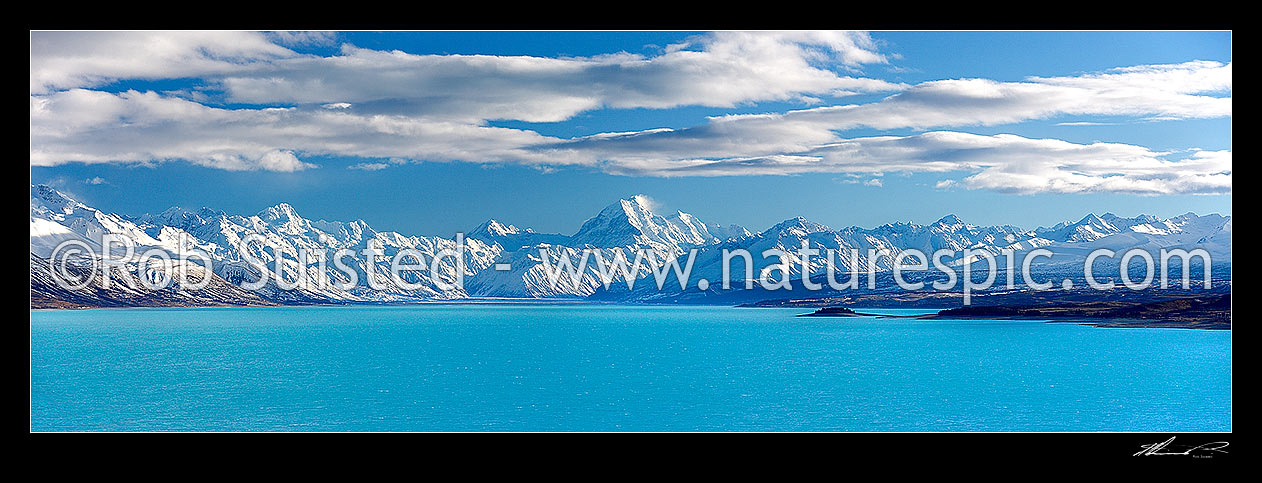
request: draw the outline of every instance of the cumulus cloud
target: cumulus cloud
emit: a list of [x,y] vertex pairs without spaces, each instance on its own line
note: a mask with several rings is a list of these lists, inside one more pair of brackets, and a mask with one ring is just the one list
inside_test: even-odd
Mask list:
[[286,151],[274,150],[263,154],[257,161],[257,168],[262,170],[280,172],[290,172],[299,171],[315,167],[314,165],[300,161],[291,151]]

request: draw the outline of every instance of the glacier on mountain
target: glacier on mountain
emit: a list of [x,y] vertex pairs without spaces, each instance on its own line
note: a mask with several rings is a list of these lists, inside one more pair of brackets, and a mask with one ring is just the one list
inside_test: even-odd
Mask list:
[[[754,275],[783,260],[764,259],[759,255],[769,249],[784,251],[788,277],[815,277],[827,270],[826,250],[836,250],[835,268],[840,272],[887,271],[897,253],[913,249],[929,254],[939,250],[983,250],[993,255],[1047,248],[1057,254],[1044,264],[1078,263],[1094,248],[1127,249],[1206,248],[1217,262],[1230,263],[1231,217],[1214,214],[1199,216],[1191,213],[1167,219],[1146,215],[1126,218],[1107,213],[1027,231],[1013,226],[976,226],[950,214],[928,225],[907,222],[891,223],[868,229],[854,226],[836,229],[795,216],[756,234],[738,225],[709,224],[688,213],[657,214],[648,198],[638,195],[614,202],[583,223],[573,235],[541,233],[491,219],[458,238],[428,237],[376,231],[363,221],[310,221],[284,202],[246,217],[207,208],[192,210],[172,208],[157,214],[131,217],[98,211],[46,185],[31,186],[31,258],[33,287],[49,276],[46,260],[59,243],[76,239],[100,253],[104,235],[115,234],[135,240],[137,253],[152,248],[175,254],[197,251],[212,259],[218,302],[327,303],[399,302],[461,299],[470,297],[581,298],[605,289],[593,256],[609,261],[622,257],[631,262],[640,250],[658,262],[697,250],[691,279],[705,279],[717,285],[722,277],[722,250],[747,249],[754,257]],[[593,252],[587,268],[575,278],[564,274],[554,288],[546,275],[562,255],[577,264],[584,250]],[[647,263],[631,274],[640,283],[623,298],[631,301],[660,298]],[[391,258],[404,250],[418,250],[428,268],[404,272],[399,280],[390,275]],[[269,283],[249,297],[228,288],[258,279],[266,269]],[[795,252],[804,246],[822,251],[803,268]],[[99,294],[111,300],[153,296],[136,287],[137,293]],[[144,276],[142,266],[123,266],[123,278]],[[434,256],[443,250],[463,247],[461,259]],[[739,262],[730,270],[738,287],[745,273]],[[356,254],[337,258],[348,270],[338,270],[332,257],[341,250]],[[366,249],[378,250],[383,256],[370,262],[360,254]],[[622,274],[613,275],[610,287],[626,283]],[[463,289],[444,288],[463,279]],[[678,290],[678,285],[668,281],[665,291]],[[884,253],[869,260],[869,249]],[[551,264],[545,264],[539,252],[546,252]],[[954,265],[974,261],[956,259]]]

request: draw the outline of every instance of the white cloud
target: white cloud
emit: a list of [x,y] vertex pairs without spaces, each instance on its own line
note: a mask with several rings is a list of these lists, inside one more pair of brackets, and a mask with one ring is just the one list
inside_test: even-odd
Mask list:
[[89,178],[84,180],[84,184],[95,185],[100,185],[107,184],[107,181],[103,178],[98,176],[98,177]]
[[376,162],[369,163],[365,163],[360,163],[353,165],[349,166],[348,169],[362,170],[367,171],[376,171],[380,170],[385,169],[390,165],[386,163]]
[[166,32],[31,32],[30,73],[30,90],[32,94],[50,92],[54,90],[94,86],[119,79],[165,79],[217,75],[245,70],[257,63],[297,55],[291,50],[271,42],[265,34],[254,32],[224,32],[170,31]]
[[[1169,66],[1145,66],[1123,69],[1117,74],[1084,76],[1088,81],[1079,83],[1069,78],[1044,79],[1037,82],[999,82],[982,79],[934,81],[915,86],[877,102],[823,107],[780,113],[715,117],[705,124],[682,129],[661,129],[590,136],[543,148],[556,153],[580,152],[605,160],[655,160],[790,155],[841,139],[837,132],[861,128],[890,129],[912,128],[917,129],[1003,124],[1068,115],[1122,115],[1178,119],[1223,117],[1231,115],[1231,98],[1203,94],[1230,89],[1231,64],[1198,62]],[[1160,81],[1165,78],[1172,80],[1168,85]]]
[[[634,160],[606,163],[605,169],[621,174],[671,177],[696,176],[782,175],[819,173],[847,173],[844,183],[856,182],[861,174],[879,175],[885,172],[936,173],[949,177],[938,184],[939,188],[957,187],[1015,193],[1061,193],[1114,192],[1140,194],[1214,194],[1231,192],[1231,153],[1227,151],[1198,151],[1182,157],[1175,153],[1154,152],[1144,147],[1117,143],[1076,144],[1054,139],[1033,139],[1007,134],[988,136],[956,132],[937,131],[910,136],[887,136],[849,139],[825,145],[794,155],[658,161]],[[882,186],[879,178],[873,178],[863,183],[870,186]]]
[[300,161],[291,151],[286,151],[274,150],[263,154],[257,161],[257,168],[262,170],[280,172],[290,172],[299,171],[315,167],[314,165]]
[[1080,121],[1075,122],[1064,122],[1056,123],[1057,126],[1110,126],[1119,124],[1120,123],[1104,122]]
[[903,86],[880,80],[839,75],[825,66],[838,63],[848,69],[886,60],[868,34],[861,32],[718,32],[694,37],[653,57],[622,52],[588,57],[559,58],[480,55],[418,55],[397,51],[380,51],[344,45],[340,55],[325,57],[298,54],[283,46],[330,43],[335,35],[317,32],[36,32],[32,34],[31,90],[33,94],[98,85],[115,80],[199,77],[212,89],[185,93],[200,100],[271,105],[326,104],[353,107],[367,113],[437,117],[474,123],[496,118],[547,123],[564,120],[586,110],[601,108],[666,108],[691,105],[730,107],[758,101],[787,100],[815,101],[815,96],[898,90]]
[[333,155],[372,158],[401,158],[440,161],[504,162],[565,164],[565,160],[551,160],[542,154],[521,150],[522,146],[559,142],[530,131],[385,115],[358,115],[348,111],[317,108],[223,109],[149,92],[128,91],[116,94],[79,89],[31,97],[31,165],[49,166],[71,162],[94,163],[123,162],[133,164],[177,159],[219,169],[291,171],[309,168],[311,164],[299,161],[295,155]]
[[[339,56],[300,55],[282,46],[328,42],[323,34],[210,32],[72,33],[32,33],[30,120],[32,166],[68,163],[148,163],[176,160],[227,170],[301,171],[315,166],[301,159],[324,155],[366,158],[350,169],[379,170],[406,160],[525,164],[546,169],[568,165],[588,166],[614,173],[647,176],[711,176],[856,173],[879,187],[878,172],[942,172],[941,186],[1014,192],[1230,193],[1231,152],[1163,153],[1121,143],[1072,144],[1063,141],[946,132],[848,139],[841,134],[858,128],[925,130],[1014,123],[1069,116],[1062,124],[1085,125],[1102,115],[1146,121],[1231,116],[1231,65],[1205,61],[1119,68],[1103,72],[1005,82],[982,79],[947,79],[909,86],[837,73],[888,61],[868,34],[845,32],[721,32],[694,37],[651,56],[622,53],[574,58],[468,55],[417,55],[344,46]],[[670,108],[688,105],[731,107],[763,101],[813,101],[855,92],[898,92],[875,102],[826,106],[779,113],[722,116],[689,128],[601,134],[572,139],[549,137],[530,130],[490,127],[490,120],[563,121],[585,111],[604,108]],[[136,91],[112,93],[84,88],[119,79],[152,79],[196,77],[211,87],[176,96]],[[222,101],[278,106],[270,108],[213,108]]]
[[651,211],[656,212],[664,212],[664,206],[657,200],[643,194],[638,194],[633,196],[634,199],[646,207]]
[[223,91],[227,101],[254,104],[350,103],[360,112],[394,114],[475,122],[502,119],[536,122],[564,121],[581,112],[601,108],[668,108],[692,105],[728,107],[759,101],[818,100],[811,96],[899,90],[903,86],[876,79],[843,76],[817,64],[830,58],[851,67],[885,60],[867,34],[846,32],[756,32],[720,32],[693,38],[654,57],[623,52],[589,57],[556,58],[478,55],[419,55],[396,51],[380,51],[344,45],[341,55],[329,57],[300,56],[272,61],[267,69],[243,70],[212,79]]
[[[1198,152],[1187,158],[1175,160],[1135,147],[1104,145],[1097,143],[1084,148],[1076,148],[1079,152],[1050,159],[1035,156],[1009,163],[996,163],[956,183],[952,182],[946,185],[960,185],[970,189],[982,189],[1010,193],[1034,193],[1049,192],[1066,193],[1105,192],[1153,195],[1164,194],[1222,194],[1231,192],[1231,155],[1230,151]],[[1110,150],[1132,152],[1113,154],[1121,159],[1108,158]]]
[[1190,94],[1210,92],[1230,92],[1232,88],[1232,74],[1231,65],[1210,61],[1191,61],[1179,64],[1145,65],[1117,68],[1101,73],[1088,73],[1083,75],[1068,77],[1031,77],[1027,80],[1036,83],[1088,89],[1095,91],[1114,91],[1123,97],[1127,94],[1139,92],[1145,93],[1156,91],[1173,93]]
[[[656,131],[646,134],[610,134],[569,143],[529,131],[437,122],[397,116],[363,116],[340,110],[290,108],[255,110],[210,108],[190,101],[131,91],[118,94],[76,90],[39,98],[31,107],[32,165],[53,165],[65,162],[146,162],[177,158],[227,170],[293,171],[312,167],[298,159],[294,152],[389,159],[389,163],[360,163],[355,169],[376,169],[405,161],[393,157],[428,160],[521,163],[538,166],[589,165],[616,174],[668,177],[806,174],[810,173],[959,172],[968,176],[941,185],[1012,192],[1230,193],[1231,152],[1197,152],[1183,158],[1138,146],[1116,143],[1077,144],[1051,139],[1030,139],[1012,135],[985,136],[955,132],[930,132],[913,136],[886,136],[851,139],[795,133],[795,122],[767,125],[768,129],[744,136],[744,131],[729,132],[724,121],[713,123],[717,130],[701,137],[694,132]],[[601,144],[630,138],[636,145]],[[659,132],[679,137],[656,137]],[[689,156],[694,151],[712,156]],[[647,135],[648,143],[634,140]]]
[[335,32],[319,31],[275,31],[266,33],[266,35],[277,43],[282,45],[295,47],[304,46],[326,46],[336,44],[337,35]]

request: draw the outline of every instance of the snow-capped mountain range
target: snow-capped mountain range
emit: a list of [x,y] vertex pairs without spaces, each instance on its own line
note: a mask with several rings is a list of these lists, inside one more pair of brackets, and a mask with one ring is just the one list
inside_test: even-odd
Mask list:
[[[487,297],[587,297],[604,288],[593,260],[579,278],[562,275],[558,287],[551,286],[539,251],[546,251],[553,262],[566,255],[577,265],[583,249],[593,249],[606,261],[621,255],[633,261],[637,249],[660,261],[697,249],[692,280],[704,278],[717,285],[722,276],[722,249],[748,249],[754,256],[755,274],[777,262],[759,257],[765,249],[787,251],[791,277],[802,278],[801,264],[794,253],[800,247],[838,250],[837,271],[889,270],[890,255],[867,260],[868,249],[885,250],[891,255],[913,248],[928,254],[940,249],[959,251],[969,248],[999,254],[1004,250],[1027,251],[1045,247],[1058,254],[1046,264],[1077,262],[1094,248],[1206,248],[1217,262],[1230,263],[1231,218],[1214,214],[1201,216],[1190,213],[1165,220],[1146,215],[1126,219],[1108,213],[1027,231],[1013,226],[975,226],[951,214],[931,224],[893,223],[867,229],[856,227],[834,229],[797,216],[755,234],[738,225],[708,224],[683,211],[665,216],[654,212],[648,199],[638,195],[615,202],[581,225],[573,235],[540,233],[490,219],[458,238],[428,237],[376,231],[363,221],[311,221],[283,202],[248,217],[205,208],[193,211],[175,207],[158,214],[132,217],[98,211],[46,185],[31,186],[31,261],[32,297],[59,300],[71,296],[49,284],[50,268],[47,259],[60,242],[78,239],[99,254],[103,236],[117,233],[136,241],[138,253],[152,248],[170,253],[202,252],[213,261],[213,284],[201,292],[181,295],[210,304],[399,302]],[[418,249],[426,266],[442,250],[455,248],[463,242],[463,271],[454,257],[440,257],[433,270],[407,271],[399,281],[390,276],[391,259],[402,250]],[[92,284],[93,294],[80,304],[127,305],[127,300],[154,296],[135,286],[127,293],[108,292]],[[361,256],[340,258],[347,271],[314,259],[299,260],[299,253],[331,255],[343,249],[359,253],[369,247],[386,255],[371,263]],[[651,269],[646,263],[634,276],[642,281],[628,298],[656,299]],[[259,267],[248,258],[266,263],[269,281],[262,289],[246,293],[236,286],[259,279]],[[131,263],[114,269],[126,278],[154,277]],[[828,262],[821,256],[812,258],[806,275],[823,274]],[[744,279],[744,269],[738,265],[731,271],[735,279]],[[671,282],[665,289],[679,291],[678,283]],[[463,289],[449,287],[463,278]],[[617,274],[612,284],[625,283]],[[176,260],[177,266],[196,262]],[[355,272],[354,284],[346,272]]]

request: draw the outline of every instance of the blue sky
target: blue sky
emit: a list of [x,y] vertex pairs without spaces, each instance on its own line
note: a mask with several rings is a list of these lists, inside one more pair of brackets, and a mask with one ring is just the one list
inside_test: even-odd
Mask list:
[[[837,36],[670,32],[351,32],[314,35],[227,33],[170,40],[154,36],[92,39],[101,48],[83,53],[84,40],[52,32],[32,33],[32,183],[49,183],[101,209],[129,214],[205,206],[245,215],[284,201],[310,219],[363,219],[379,230],[442,236],[470,228],[490,217],[541,231],[569,233],[614,199],[644,193],[666,208],[684,210],[712,223],[739,223],[756,231],[798,214],[833,227],[903,221],[930,222],[951,212],[975,224],[1048,225],[1092,212],[1121,214],[1231,213],[1230,32],[882,32]],[[136,50],[108,47],[168,45],[144,59],[111,57]],[[710,118],[746,114],[770,115],[717,123]],[[859,106],[859,115],[838,114],[831,106]],[[615,140],[601,133],[640,133]]]

